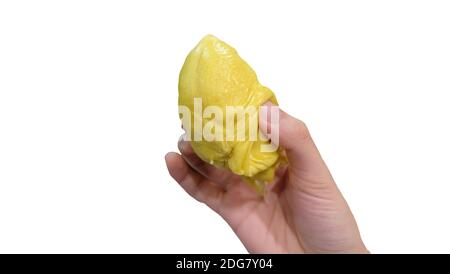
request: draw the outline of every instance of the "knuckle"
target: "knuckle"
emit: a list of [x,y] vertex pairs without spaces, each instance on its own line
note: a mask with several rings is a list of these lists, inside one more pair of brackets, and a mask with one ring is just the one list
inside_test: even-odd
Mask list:
[[302,140],[309,140],[311,137],[307,126],[303,121],[296,119],[295,118],[295,122],[291,129],[292,129],[293,133],[293,135]]

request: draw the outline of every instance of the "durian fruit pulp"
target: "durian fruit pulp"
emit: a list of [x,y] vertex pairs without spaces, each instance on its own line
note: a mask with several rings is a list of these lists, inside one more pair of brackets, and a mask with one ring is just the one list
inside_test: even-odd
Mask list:
[[[259,112],[259,107],[268,100],[277,106],[277,101],[272,91],[260,84],[254,71],[238,54],[234,48],[212,35],[206,35],[188,55],[179,75],[179,106],[185,106],[190,110],[191,116],[187,119],[180,114],[184,129],[189,131],[191,138],[191,145],[195,153],[204,161],[220,168],[226,168],[239,175],[259,193],[264,193],[265,186],[273,181],[275,170],[281,162],[282,158],[280,148],[269,152],[261,150],[261,145],[266,145],[270,142],[259,137],[255,140],[250,140],[248,132],[252,121],[257,123],[257,119],[252,119],[248,115],[244,117],[236,117],[228,120],[230,114],[226,110],[226,106],[254,106]],[[227,120],[236,123],[233,128],[237,129],[238,119],[246,119],[245,124],[246,136],[245,141],[236,137],[231,140],[225,136],[219,140],[194,140],[195,134],[202,134],[196,131],[193,125],[196,121],[201,124],[201,130],[210,121],[218,117],[194,114],[194,98],[201,99],[201,106],[203,110],[209,106],[214,106],[222,111],[223,116],[213,129],[224,135]],[[257,111],[254,115],[258,115]]]

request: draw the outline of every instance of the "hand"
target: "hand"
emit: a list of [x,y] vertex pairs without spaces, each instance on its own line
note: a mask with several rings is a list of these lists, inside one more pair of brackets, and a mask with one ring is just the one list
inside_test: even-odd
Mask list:
[[[280,110],[279,129],[279,145],[285,150],[289,165],[278,169],[274,182],[270,184],[267,194],[263,197],[250,188],[240,177],[226,170],[216,168],[204,162],[196,156],[188,142],[180,140],[179,147],[181,155],[171,152],[166,155],[166,162],[170,174],[189,194],[200,202],[204,203],[221,216],[231,227],[250,253],[368,253],[361,239],[356,222],[344,198],[340,192],[313,141],[305,124]],[[270,122],[260,119],[260,124]]]

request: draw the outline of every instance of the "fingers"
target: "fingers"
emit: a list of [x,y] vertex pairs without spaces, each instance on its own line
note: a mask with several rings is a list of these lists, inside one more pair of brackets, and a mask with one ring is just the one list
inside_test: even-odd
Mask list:
[[211,183],[205,178],[192,169],[190,167],[179,154],[173,152],[169,152],[165,157],[167,167],[170,174],[180,185],[185,191],[198,201],[206,204],[214,210],[217,211],[223,194],[223,189],[220,187]]
[[182,155],[182,156],[191,167],[192,168],[213,182],[218,184],[224,188],[227,188],[230,183],[236,182],[241,179],[239,176],[227,170],[218,168],[205,162],[198,157],[193,150],[189,142],[180,139],[178,143],[178,147]]

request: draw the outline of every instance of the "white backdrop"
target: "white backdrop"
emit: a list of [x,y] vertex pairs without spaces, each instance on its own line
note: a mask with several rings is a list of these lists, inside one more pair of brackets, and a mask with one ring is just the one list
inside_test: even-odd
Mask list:
[[220,217],[192,199],[170,178],[164,163],[164,153],[176,149],[176,142],[181,132],[177,109],[177,89],[178,73],[188,52],[206,34],[211,33],[234,46],[256,71],[261,82],[276,93],[282,108],[306,122],[321,152],[355,215],[367,247],[373,252],[450,252],[450,179],[449,166],[450,144],[449,108],[450,78],[450,3],[446,1],[257,1],[0,1],[0,252],[189,252],[240,253],[246,250]]

